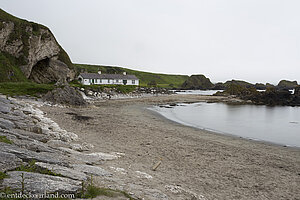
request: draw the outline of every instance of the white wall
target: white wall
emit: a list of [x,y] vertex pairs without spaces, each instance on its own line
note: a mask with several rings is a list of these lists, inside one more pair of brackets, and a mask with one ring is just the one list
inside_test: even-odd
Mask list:
[[[90,79],[83,79],[81,76],[77,77],[82,79],[81,83],[85,85],[89,85],[93,84],[97,85],[110,84],[123,85],[123,79],[118,80],[118,81],[114,79],[115,80],[111,79],[110,79],[108,83],[108,79],[101,79],[101,81],[100,83],[100,79],[95,79],[95,82],[93,83],[92,84]],[[136,83],[133,84],[132,81],[133,80],[127,80],[127,84],[126,85],[135,85],[139,85],[139,80],[135,80],[134,82]]]

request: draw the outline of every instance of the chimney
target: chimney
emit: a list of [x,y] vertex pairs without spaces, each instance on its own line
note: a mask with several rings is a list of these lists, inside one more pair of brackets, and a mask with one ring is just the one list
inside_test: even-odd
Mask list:
[[123,72],[123,75],[127,75],[127,73],[125,72]]
[[98,74],[101,74],[101,71],[99,69]]

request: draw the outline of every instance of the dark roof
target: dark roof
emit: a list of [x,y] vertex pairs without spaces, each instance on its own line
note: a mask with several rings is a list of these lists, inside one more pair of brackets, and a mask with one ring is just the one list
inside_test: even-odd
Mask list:
[[87,79],[125,79],[134,80],[138,80],[138,79],[135,75],[131,75],[115,74],[106,74],[90,73],[80,73],[80,76],[82,76],[82,78]]

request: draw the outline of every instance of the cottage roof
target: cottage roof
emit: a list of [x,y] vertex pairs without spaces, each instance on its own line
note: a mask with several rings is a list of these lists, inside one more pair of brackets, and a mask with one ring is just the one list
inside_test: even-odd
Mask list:
[[87,79],[121,79],[134,80],[138,80],[138,79],[135,75],[131,75],[115,74],[106,74],[90,73],[80,73],[80,76],[82,76],[82,78]]

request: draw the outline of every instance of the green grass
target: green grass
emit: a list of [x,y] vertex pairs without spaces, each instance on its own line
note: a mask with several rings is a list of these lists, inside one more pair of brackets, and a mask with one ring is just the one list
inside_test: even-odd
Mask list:
[[140,86],[145,87],[146,87],[149,82],[151,81],[155,81],[158,85],[158,87],[170,88],[174,87],[179,88],[188,77],[187,75],[179,75],[161,74],[155,73],[145,72],[119,67],[106,66],[96,65],[76,64],[74,64],[75,68],[78,73],[78,74],[82,71],[86,71],[91,73],[95,73],[101,70],[103,74],[104,73],[108,73],[113,74],[115,73],[120,74],[123,72],[127,72],[127,74],[129,74],[136,75],[140,80]]
[[26,77],[24,75],[20,68],[19,68],[17,63],[21,63],[17,59],[9,54],[4,52],[0,52],[0,78],[1,76],[0,82],[26,82],[28,81]]
[[1,142],[9,144],[13,144],[13,142],[6,138],[8,137],[5,136],[0,136],[0,142]]
[[5,173],[0,171],[0,180],[4,180],[3,179],[8,177],[9,176]]
[[29,82],[6,82],[4,83],[0,83],[0,93],[5,94],[3,95],[16,96],[28,95],[32,96],[37,97],[48,92],[52,90],[56,87],[52,84],[40,84]]
[[35,165],[35,161],[33,160],[31,161],[27,164],[26,165],[22,165],[15,169],[15,171],[21,171],[37,173],[49,175],[54,176],[63,176],[60,174],[58,174],[51,171],[47,169],[44,169]]

